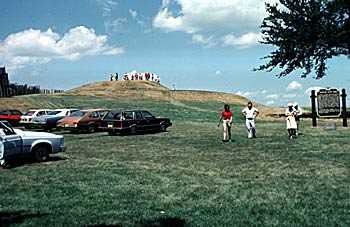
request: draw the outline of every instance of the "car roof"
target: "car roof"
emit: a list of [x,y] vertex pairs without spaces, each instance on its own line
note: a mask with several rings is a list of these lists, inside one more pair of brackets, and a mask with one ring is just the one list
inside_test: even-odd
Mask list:
[[42,111],[55,111],[51,109],[31,109],[28,111],[35,111],[33,112]]
[[52,111],[67,111],[76,110],[80,110],[76,108],[72,108],[70,109],[55,109]]
[[134,110],[136,109],[132,110],[111,110],[111,112],[142,112],[143,111],[150,112],[150,111],[142,109],[138,110]]
[[88,112],[101,111],[110,111],[110,109],[83,109],[80,111]]

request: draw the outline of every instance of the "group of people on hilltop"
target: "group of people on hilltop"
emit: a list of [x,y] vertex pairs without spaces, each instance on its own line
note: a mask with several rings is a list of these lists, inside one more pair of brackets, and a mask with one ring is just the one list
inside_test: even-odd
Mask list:
[[[139,80],[152,81],[158,83],[160,83],[160,78],[158,75],[151,73],[147,72],[143,73],[139,73],[134,71],[133,72],[127,73],[124,74],[122,78],[124,80]],[[118,73],[115,73],[110,75],[110,81],[118,81],[119,77]]]
[[158,83],[160,83],[160,77],[158,75],[151,73],[147,72],[143,73],[131,72],[132,73],[128,73],[124,74],[123,79],[124,80],[139,80],[152,81]]
[[[288,131],[288,137],[291,139],[295,138],[299,134],[298,131],[299,127],[300,117],[302,115],[302,111],[299,107],[297,103],[293,104],[294,103],[288,103],[288,106],[285,111],[287,131]],[[259,114],[259,110],[253,106],[253,102],[249,101],[246,107],[242,111],[242,113],[245,118],[245,124],[247,131],[248,137],[249,139],[256,138],[256,127],[255,120]],[[233,122],[233,113],[230,109],[230,106],[227,104],[224,105],[224,110],[221,114],[218,126],[219,128],[221,121],[223,126],[223,142],[228,142],[232,140],[231,135],[231,129]]]

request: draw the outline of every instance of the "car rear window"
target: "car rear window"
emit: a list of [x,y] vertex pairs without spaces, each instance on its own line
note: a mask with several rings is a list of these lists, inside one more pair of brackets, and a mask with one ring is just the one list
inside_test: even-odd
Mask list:
[[82,117],[88,112],[84,111],[76,111],[74,112],[69,116],[74,117]]
[[24,114],[26,116],[31,116],[36,112],[34,111],[30,111]]
[[11,113],[8,111],[0,111],[0,115],[7,115]]
[[63,111],[51,111],[47,112],[47,115],[55,115],[60,113]]
[[112,112],[114,111],[110,112],[106,115],[104,119],[109,120],[120,120],[121,118],[121,112]]

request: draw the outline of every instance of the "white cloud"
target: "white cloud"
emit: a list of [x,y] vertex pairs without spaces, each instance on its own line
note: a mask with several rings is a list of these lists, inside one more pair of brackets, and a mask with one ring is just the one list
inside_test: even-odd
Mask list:
[[[169,31],[184,31],[188,33],[217,30],[218,28],[227,30],[236,30],[244,28],[256,29],[261,22],[266,13],[265,12],[265,8],[264,1],[258,0],[213,0],[209,1],[197,0],[175,0],[169,1],[163,1],[163,6],[154,19],[154,26]],[[180,8],[181,12],[175,15],[175,10],[172,10],[171,3],[175,4]]]
[[274,2],[277,0],[213,0],[209,1],[199,0],[163,0],[161,8],[153,20],[153,26],[167,32],[179,31],[191,34],[199,34],[208,36],[209,34],[226,46],[243,47],[247,47],[256,43],[260,35],[258,34],[259,26],[266,15],[265,2]]
[[102,16],[104,21],[104,25],[105,31],[107,34],[111,35],[115,33],[125,33],[126,29],[125,28],[127,23],[127,19],[119,17],[115,16],[117,15],[116,11],[118,4],[118,2],[114,0],[96,0],[97,4],[101,10],[102,12]]
[[258,94],[258,92],[244,91],[246,92],[239,91],[234,94],[245,97],[252,97]]
[[270,106],[275,104],[275,101],[271,100],[270,100],[266,102],[265,105]]
[[261,35],[260,33],[248,32],[250,33],[243,34],[242,36],[238,37],[237,38],[234,34],[230,34],[226,35],[222,38],[223,44],[223,46],[236,46],[241,48],[245,48],[258,43],[260,39]]
[[105,17],[110,17],[112,15],[112,11],[115,9],[118,4],[116,1],[112,0],[96,0],[97,4],[102,8],[102,16]]
[[133,19],[136,19],[138,15],[137,11],[135,10],[129,9],[129,13]]
[[117,19],[113,19],[105,20],[104,23],[105,29],[108,34],[112,34],[118,32],[122,33],[125,32],[126,29],[125,28],[127,23],[127,19],[125,18],[115,18]]
[[222,74],[221,70],[218,70],[214,73],[217,75],[221,75]]
[[302,85],[298,82],[296,81],[292,81],[289,85],[288,83],[287,90],[289,91],[298,90],[302,89]]
[[46,31],[30,29],[20,32],[11,34],[6,38],[0,42],[0,64],[6,65],[10,70],[13,69],[22,68],[27,65],[34,65],[47,63],[53,59],[59,59],[76,60],[85,56],[102,55],[117,55],[123,53],[123,48],[108,45],[107,41],[107,36],[103,35],[97,35],[93,29],[90,29],[83,26],[79,26],[70,29],[68,32],[61,36],[50,28]]
[[269,94],[271,95],[267,95],[266,94],[265,99],[274,99],[274,100],[279,98],[279,95],[277,94]]
[[268,91],[266,90],[262,90],[261,93],[263,94],[267,94]]
[[290,99],[295,98],[299,95],[292,93],[288,93],[290,94],[286,94],[282,95],[282,98],[285,99]]
[[309,87],[308,89],[305,90],[307,91],[303,92],[307,95],[311,95],[311,91],[314,90],[316,91],[316,94],[319,90],[324,89],[324,87],[314,86],[313,87]]
[[146,33],[148,32],[149,28],[146,29],[146,26],[150,23],[146,22],[150,19],[148,18],[146,18],[141,15],[139,15],[139,14],[136,10],[130,9],[129,8],[129,13],[133,20],[139,25],[144,28]]
[[212,47],[216,45],[215,41],[214,41],[212,36],[208,37],[204,37],[204,36],[199,34],[196,34],[192,35],[192,42],[195,43],[201,44],[206,47],[208,48]]

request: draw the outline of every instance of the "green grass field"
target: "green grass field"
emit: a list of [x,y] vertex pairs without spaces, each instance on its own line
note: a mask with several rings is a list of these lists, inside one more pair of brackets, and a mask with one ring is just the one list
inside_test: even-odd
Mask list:
[[[25,162],[10,169],[0,169],[0,222],[22,226],[84,226],[95,225],[134,226],[160,226],[168,218],[182,222],[189,226],[350,226],[350,130],[339,128],[335,131],[327,131],[320,128],[312,129],[309,122],[303,122],[302,127],[303,135],[295,140],[288,140],[284,121],[270,122],[258,121],[258,138],[254,140],[247,140],[242,118],[236,113],[233,131],[234,142],[227,144],[221,142],[221,128],[217,129],[217,111],[221,109],[222,103],[211,102],[207,103],[183,102],[179,103],[165,102],[140,101],[132,103],[93,97],[74,97],[69,96],[45,98],[39,96],[25,98],[29,102],[37,103],[38,107],[59,107],[68,106],[77,107],[139,108],[148,109],[156,115],[171,117],[174,125],[165,133],[130,136],[109,136],[105,133],[89,134],[64,134],[68,150],[45,163],[37,163]],[[235,112],[239,111],[240,106],[233,106]]]

